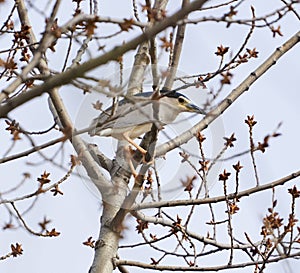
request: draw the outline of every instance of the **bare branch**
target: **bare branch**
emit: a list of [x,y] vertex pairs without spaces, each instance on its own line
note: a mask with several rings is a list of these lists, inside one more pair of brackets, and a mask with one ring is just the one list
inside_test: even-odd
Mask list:
[[[0,107],[0,117],[5,117],[13,109],[14,109],[28,101],[52,89],[69,83],[74,79],[82,76],[87,72],[112,60],[116,60],[120,56],[127,52],[136,48],[140,44],[149,39],[166,28],[173,25],[178,21],[191,12],[200,8],[207,0],[197,0],[164,20],[159,24],[157,24],[140,35],[123,45],[115,48],[112,50],[96,58],[90,60],[78,66],[52,77],[45,81],[45,83],[39,86],[33,88],[29,91],[23,94],[22,94]],[[26,68],[23,72],[24,76],[34,67],[40,58],[37,54],[36,56]],[[21,82],[21,80],[15,80],[17,81],[3,91],[6,95],[11,93]],[[44,39],[47,44],[43,48],[47,48],[54,41],[50,37],[48,40]],[[75,17],[66,25],[68,26],[72,25],[79,20]],[[45,50],[40,49],[39,52],[43,52]],[[61,31],[65,31],[63,27]]]
[[164,144],[157,147],[156,154],[157,157],[164,155],[171,150],[187,142],[196,135],[197,131],[201,131],[204,129],[218,117],[241,95],[245,92],[248,91],[252,84],[258,79],[267,71],[286,53],[298,43],[300,42],[300,31],[294,35],[286,42],[282,46],[278,47],[274,53],[255,70],[237,87],[218,105],[211,111],[206,115],[204,119],[194,126],[188,131],[180,135]]
[[[136,267],[140,267],[144,269],[150,269],[162,271],[165,270],[174,271],[178,271],[182,272],[186,271],[205,272],[213,272],[225,270],[238,268],[239,269],[251,266],[255,266],[258,265],[263,264],[263,261],[256,261],[243,263],[239,263],[231,265],[225,264],[225,265],[210,267],[202,267],[196,266],[192,267],[182,266],[176,266],[158,265],[154,265],[141,262],[125,260],[117,260],[116,263],[118,265],[131,266]],[[269,264],[278,262],[285,259],[294,258],[298,257],[300,254],[300,252],[297,252],[288,257],[284,256],[275,258],[270,258],[267,263]]]
[[[220,196],[218,197],[207,198],[201,199],[183,200],[167,201],[163,201],[150,203],[146,203],[133,206],[131,210],[138,210],[152,208],[170,207],[177,206],[198,205],[203,204],[216,203],[227,200],[225,196]],[[248,196],[254,193],[263,191],[267,189],[271,189],[277,186],[282,185],[300,176],[300,170],[275,181],[255,187],[242,191],[237,194],[235,193],[227,195],[228,200]]]
[[[176,75],[182,50],[185,32],[186,26],[185,24],[182,24],[177,27],[177,30],[175,42],[172,59],[170,66],[168,69],[168,74],[164,85],[164,89],[169,90],[171,90],[173,85],[174,80]],[[183,0],[182,3],[182,8],[187,5],[188,5],[190,1],[188,0]],[[187,17],[188,16],[184,17],[187,18]]]

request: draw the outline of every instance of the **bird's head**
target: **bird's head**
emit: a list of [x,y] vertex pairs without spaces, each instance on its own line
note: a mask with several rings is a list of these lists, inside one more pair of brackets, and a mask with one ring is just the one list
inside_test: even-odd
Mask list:
[[160,100],[163,102],[169,105],[174,109],[177,109],[178,113],[183,112],[190,112],[202,114],[206,114],[204,110],[201,109],[190,100],[189,98],[182,94],[177,92],[171,91],[161,91],[162,98],[161,96]]

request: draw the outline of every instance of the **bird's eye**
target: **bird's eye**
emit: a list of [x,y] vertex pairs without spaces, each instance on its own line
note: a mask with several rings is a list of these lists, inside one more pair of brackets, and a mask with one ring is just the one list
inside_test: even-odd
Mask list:
[[184,98],[180,97],[178,98],[178,102],[182,104],[183,103],[185,102]]

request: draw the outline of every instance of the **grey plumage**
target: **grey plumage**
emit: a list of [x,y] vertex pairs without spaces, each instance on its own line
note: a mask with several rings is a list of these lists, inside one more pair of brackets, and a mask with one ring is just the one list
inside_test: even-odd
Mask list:
[[180,93],[167,91],[161,91],[161,98],[154,100],[151,99],[153,94],[152,92],[141,93],[119,102],[115,112],[112,116],[110,116],[112,109],[111,107],[107,109],[91,122],[91,129],[88,133],[92,136],[96,135],[103,136],[111,136],[117,139],[126,139],[132,144],[132,140],[149,131],[154,121],[158,127],[160,127],[172,123],[181,112],[191,112],[205,114],[205,112],[191,102],[187,97]]

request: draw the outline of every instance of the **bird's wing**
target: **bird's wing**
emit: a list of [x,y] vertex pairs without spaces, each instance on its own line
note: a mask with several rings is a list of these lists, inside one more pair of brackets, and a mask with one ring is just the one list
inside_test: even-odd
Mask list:
[[91,135],[97,135],[103,130],[110,128],[116,128],[114,129],[133,127],[131,126],[136,126],[151,122],[153,121],[153,116],[152,101],[144,98],[134,102],[127,102],[126,104],[121,102],[118,106],[115,114],[109,117],[108,113],[112,110],[109,108],[103,113],[98,117],[93,120],[90,126],[92,128],[89,133]]

